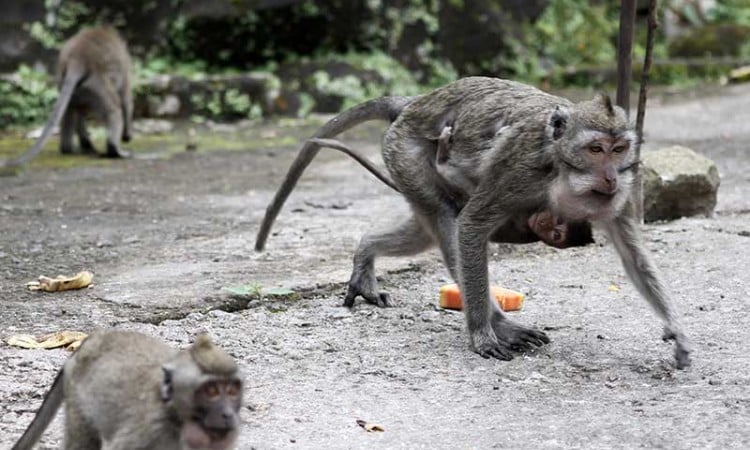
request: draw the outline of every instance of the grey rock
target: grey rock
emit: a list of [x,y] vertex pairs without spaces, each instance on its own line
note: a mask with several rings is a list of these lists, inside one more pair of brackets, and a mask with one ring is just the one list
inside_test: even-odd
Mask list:
[[[171,133],[174,129],[174,124],[168,120],[158,119],[142,119],[134,121],[133,128],[140,134],[164,134]],[[161,113],[157,112],[157,115],[164,115]]]
[[643,154],[644,212],[644,218],[647,222],[676,219],[681,217],[699,215],[711,216],[717,202],[717,193],[720,182],[720,178],[717,167],[712,161],[688,148],[680,146],[672,146]]
[[181,112],[182,106],[179,98],[175,95],[166,95],[155,107],[154,115],[158,117],[172,116],[176,116]]

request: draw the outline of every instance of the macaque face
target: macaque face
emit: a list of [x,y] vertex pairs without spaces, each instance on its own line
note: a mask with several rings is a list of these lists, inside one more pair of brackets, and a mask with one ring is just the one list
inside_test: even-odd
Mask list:
[[527,222],[528,226],[537,236],[542,241],[546,244],[558,248],[568,248],[568,225],[559,217],[554,216],[550,211],[544,210],[535,213],[530,216]]
[[191,420],[184,424],[181,435],[181,441],[184,448],[192,450],[202,449],[221,450],[232,448],[237,437],[240,422],[239,413],[241,401],[242,385],[239,379],[218,379],[206,382],[199,387],[194,395],[195,409]]

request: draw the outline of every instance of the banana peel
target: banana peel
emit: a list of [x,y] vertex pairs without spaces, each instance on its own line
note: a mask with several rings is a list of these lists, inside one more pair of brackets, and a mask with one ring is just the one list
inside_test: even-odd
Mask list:
[[81,289],[90,286],[93,280],[93,273],[89,271],[82,271],[71,277],[66,277],[62,275],[59,275],[55,278],[51,278],[44,276],[40,276],[38,281],[34,281],[26,283],[27,288],[33,291],[40,290],[48,292],[55,292],[68,290]]
[[77,349],[88,335],[82,332],[65,330],[38,336],[38,337],[26,334],[12,335],[5,340],[8,345],[29,349],[51,349],[64,347],[68,350],[73,351]]
[[358,419],[357,418],[356,422],[359,426],[363,428],[368,432],[384,432],[386,428],[382,425],[378,424],[370,423],[364,420]]

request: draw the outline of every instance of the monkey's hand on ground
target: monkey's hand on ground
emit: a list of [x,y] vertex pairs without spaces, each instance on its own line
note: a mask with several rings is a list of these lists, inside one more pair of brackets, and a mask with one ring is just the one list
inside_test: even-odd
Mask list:
[[692,350],[692,346],[686,336],[678,329],[676,330],[669,326],[666,326],[662,338],[665,341],[675,340],[675,361],[677,369],[685,369],[690,366],[692,362],[690,356]]
[[26,283],[27,288],[30,290],[40,290],[48,292],[53,292],[85,288],[91,285],[93,278],[93,273],[86,271],[82,271],[71,277],[66,277],[62,275],[59,275],[55,278],[51,278],[44,276],[40,276],[38,281],[34,281]]

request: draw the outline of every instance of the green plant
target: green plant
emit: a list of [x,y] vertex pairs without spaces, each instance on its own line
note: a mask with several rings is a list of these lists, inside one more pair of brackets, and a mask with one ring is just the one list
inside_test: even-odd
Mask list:
[[0,79],[0,99],[0,128],[5,128],[11,125],[20,125],[41,122],[47,117],[57,97],[57,89],[50,84],[49,76],[45,72],[35,70],[25,65],[21,65],[15,73]]
[[746,26],[750,26],[750,0],[716,0],[716,5],[706,12],[707,19],[712,22],[729,23],[738,24]]

